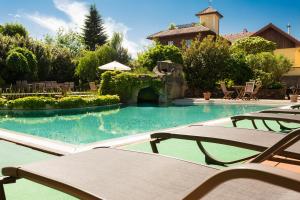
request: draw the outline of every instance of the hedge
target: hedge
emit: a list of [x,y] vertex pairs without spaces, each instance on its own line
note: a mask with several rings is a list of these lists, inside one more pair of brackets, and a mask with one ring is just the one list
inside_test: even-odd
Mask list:
[[11,108],[20,109],[39,109],[46,108],[47,105],[52,106],[54,106],[56,101],[55,100],[54,98],[48,97],[23,97],[25,98],[20,98],[13,100],[8,101],[7,103],[7,107],[13,109]]
[[54,108],[65,109],[85,107],[100,106],[110,105],[117,104],[120,102],[120,98],[116,95],[104,95],[106,96],[88,97],[80,97],[76,96],[70,97],[65,97],[58,99],[53,98],[49,97],[36,97],[38,96],[20,98],[13,100],[7,101],[6,99],[0,98],[0,107],[4,109],[41,109]]

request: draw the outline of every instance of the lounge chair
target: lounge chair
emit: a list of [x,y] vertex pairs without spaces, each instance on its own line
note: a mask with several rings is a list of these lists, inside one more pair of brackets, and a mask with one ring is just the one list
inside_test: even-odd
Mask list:
[[300,114],[300,110],[296,109],[282,109],[274,108],[276,109],[271,109],[260,111],[260,113],[267,113],[282,114]]
[[232,99],[232,95],[234,94],[234,91],[228,91],[226,87],[225,82],[221,82],[220,84],[222,91],[224,95],[223,99]]
[[291,109],[300,109],[300,104],[295,104],[297,105],[293,105],[292,104]]
[[[160,199],[165,200],[182,199],[186,200],[203,199],[262,199],[260,200],[268,199],[295,200],[300,198],[300,175],[295,173],[272,167],[269,167],[258,164],[249,164],[221,171],[208,167],[181,160],[153,154],[142,153],[113,149],[96,149],[85,152],[66,156],[47,161],[16,167],[8,167],[3,169],[2,172],[7,177],[2,180],[2,184],[7,184],[15,182],[18,179],[24,178],[52,188],[56,189],[80,199],[89,200],[98,200],[102,199],[111,200],[141,200],[139,199],[147,200]],[[0,194],[1,200],[5,200],[5,194],[2,186],[2,195]]]
[[237,122],[245,120],[249,120],[251,121],[254,128],[257,129],[258,129],[257,124],[256,126],[255,120],[261,120],[266,128],[270,131],[276,131],[270,127],[266,122],[267,121],[274,121],[279,125],[281,130],[284,131],[288,131],[299,128],[300,127],[286,127],[288,126],[282,124],[282,122],[287,123],[293,123],[300,124],[300,115],[283,114],[279,113],[250,113],[248,114],[240,115],[231,117],[232,122],[234,127],[237,127]]
[[246,82],[245,91],[244,91],[242,99],[250,100],[253,94],[255,86],[255,82]]
[[[248,149],[261,152],[272,147],[276,143],[280,141],[284,141],[290,137],[289,135],[296,135],[295,138],[300,137],[300,129],[294,131],[287,136],[283,134],[277,134],[273,132],[247,129],[230,128],[220,127],[198,126],[190,126],[185,128],[177,129],[167,132],[163,132],[155,133],[151,134],[151,140],[150,142],[153,153],[158,153],[157,144],[163,141],[170,139],[176,139],[191,140],[196,141],[198,146],[200,150],[205,156],[205,160],[207,164],[225,165],[237,163],[251,159],[258,155],[254,155],[247,157],[232,161],[221,161],[213,156],[206,150],[202,144],[202,142],[208,142],[227,145]],[[280,156],[283,156],[295,159],[300,160],[300,143],[297,143],[285,150],[280,153]]]

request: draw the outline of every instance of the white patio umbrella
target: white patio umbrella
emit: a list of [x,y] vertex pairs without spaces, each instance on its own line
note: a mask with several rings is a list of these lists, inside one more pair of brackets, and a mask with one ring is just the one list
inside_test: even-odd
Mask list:
[[130,71],[131,69],[131,68],[120,63],[116,61],[114,61],[112,62],[99,67],[99,69],[103,70],[112,71],[116,70],[123,71]]

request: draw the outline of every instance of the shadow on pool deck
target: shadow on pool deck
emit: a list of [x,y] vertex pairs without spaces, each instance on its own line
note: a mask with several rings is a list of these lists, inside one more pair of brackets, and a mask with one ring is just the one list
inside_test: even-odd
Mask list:
[[[55,190],[34,183],[26,180],[18,180],[16,184],[5,185],[5,189],[8,200],[39,200],[43,199],[52,200],[74,200],[75,198]],[[31,163],[44,160],[53,158],[54,156],[44,153],[37,151],[11,143],[0,140],[0,167],[1,169],[6,166],[11,166]]]

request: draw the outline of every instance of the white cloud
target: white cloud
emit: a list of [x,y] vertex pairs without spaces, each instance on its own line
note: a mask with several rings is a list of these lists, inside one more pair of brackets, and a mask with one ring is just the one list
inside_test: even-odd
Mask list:
[[[43,15],[37,12],[30,14],[26,14],[26,17],[40,26],[49,30],[53,33],[57,32],[58,28],[63,28],[69,30],[81,31],[81,29],[84,23],[85,17],[88,13],[89,9],[88,5],[84,2],[73,0],[53,0],[55,7],[60,11],[66,14],[68,20],[61,19],[56,17]],[[141,50],[145,44],[145,40],[142,40],[137,43],[128,39],[128,33],[131,29],[124,24],[116,21],[110,17],[104,19],[104,24],[105,30],[110,39],[114,32],[122,33],[124,39],[123,46],[128,49],[129,53],[134,57],[136,57],[137,53]]]

